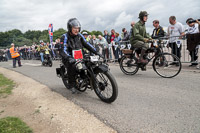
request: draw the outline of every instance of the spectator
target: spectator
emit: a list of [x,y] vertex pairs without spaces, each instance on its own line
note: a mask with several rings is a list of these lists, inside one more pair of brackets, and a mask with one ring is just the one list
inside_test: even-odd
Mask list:
[[[114,41],[115,37],[115,30],[113,28],[111,31],[111,37],[110,42],[112,43]],[[114,56],[115,54],[115,49],[113,45],[112,46],[112,52]]]
[[93,36],[89,35],[88,36],[86,40],[88,40],[88,43],[92,37]]
[[129,34],[129,39],[130,39],[133,33],[133,27],[135,26],[135,22],[133,20],[131,23],[131,28]]
[[115,45],[115,62],[117,62],[119,58],[119,55],[121,55],[120,46],[121,37],[120,37],[118,32],[116,32],[114,41],[115,43],[114,47]]
[[[86,31],[82,33],[82,34],[87,42],[89,42],[88,35],[88,33]],[[83,50],[87,53],[89,53],[89,50],[87,48],[83,48]]]
[[[188,38],[187,43],[187,48],[189,51],[191,58],[191,65],[188,66],[194,66],[198,65],[198,60],[197,62],[198,56],[198,46],[199,48],[198,44],[196,44],[192,45],[194,44],[190,42]],[[189,26],[187,32],[187,34],[194,34],[199,33],[199,24],[197,23],[192,22],[192,23],[190,22],[195,20],[192,18],[188,18],[186,21],[187,25]]]
[[126,29],[127,28],[123,28],[122,30],[123,34],[123,37],[122,41],[128,41],[129,39],[129,34]]
[[111,42],[111,36],[109,35],[107,30],[104,30],[104,36],[103,36],[106,40],[108,43],[109,45]]
[[[184,35],[184,30],[183,26],[180,22],[176,22],[176,17],[174,16],[170,16],[169,19],[170,26],[169,24],[168,29],[168,34],[170,38],[169,39],[169,46],[171,49],[173,54],[175,54],[180,60],[181,56],[181,47],[182,49],[181,43],[178,39],[182,38],[180,37]],[[169,64],[171,65],[178,65],[177,63],[173,62],[171,63]],[[174,36],[176,37],[173,37]]]
[[97,52],[99,52],[98,39],[97,41],[95,34],[94,36],[93,34],[92,39],[90,39],[89,43],[93,45],[96,49]]
[[162,28],[159,24],[159,20],[154,20],[153,23],[154,28],[155,27],[153,31],[153,33],[151,37],[154,39],[161,37],[164,37],[165,35],[165,33],[163,27]]
[[105,57],[103,58],[109,59],[108,46],[108,44],[105,38],[100,35],[98,36],[99,40],[98,44],[101,46],[102,50],[102,55]]
[[106,40],[108,43],[109,49],[108,47],[109,59],[110,61],[112,58],[112,51],[111,40],[111,36],[109,35],[107,30],[104,30],[104,36],[103,36]]
[[60,45],[60,39],[56,39],[55,50],[56,58],[60,58],[59,54],[59,50],[61,46]]

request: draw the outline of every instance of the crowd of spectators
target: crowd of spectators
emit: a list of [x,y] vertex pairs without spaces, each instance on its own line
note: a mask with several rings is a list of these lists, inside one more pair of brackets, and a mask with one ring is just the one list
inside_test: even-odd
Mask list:
[[[132,21],[130,26],[131,26],[129,32],[126,28],[122,28],[122,33],[121,35],[113,29],[109,32],[105,29],[104,32],[103,36],[99,35],[97,36],[93,35],[89,35],[86,31],[82,33],[86,40],[90,43],[104,56],[106,60],[110,62],[112,61],[117,62],[122,55],[121,49],[120,45],[124,43],[129,43],[130,40],[133,35],[133,28],[136,22]],[[185,35],[199,33],[199,22],[195,23],[190,23],[190,21],[194,20],[191,18],[187,19],[188,30],[186,33],[185,31],[182,24],[181,23],[176,21],[176,17],[174,16],[170,16],[169,19],[169,23],[170,23],[166,32],[164,30],[159,24],[159,20],[154,20],[153,23],[154,29],[152,35],[151,34],[152,39],[155,39],[159,37],[166,36],[178,36],[169,38],[169,45],[168,45],[171,49],[173,54],[177,55],[180,59],[181,57],[181,48],[182,46],[178,43],[177,38],[181,38],[180,37]],[[35,59],[40,59],[40,55],[38,50],[37,49],[39,45],[33,44],[35,45],[29,46],[25,45],[21,47],[16,47],[16,48],[19,52],[22,59],[26,60]],[[56,39],[56,40],[51,46],[48,42],[44,43],[49,47],[52,59],[59,59],[59,55],[60,39]],[[198,65],[197,58],[198,60],[198,45],[193,48],[194,49],[189,49],[191,58],[191,64],[190,66]],[[4,53],[7,59],[11,59],[10,52],[9,54],[9,49],[1,49],[0,52],[0,60],[1,62],[1,57]],[[186,42],[188,43],[188,48],[190,42]]]

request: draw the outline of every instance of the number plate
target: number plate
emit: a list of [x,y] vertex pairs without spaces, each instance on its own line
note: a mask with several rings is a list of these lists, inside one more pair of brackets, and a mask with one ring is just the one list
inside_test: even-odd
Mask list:
[[90,56],[91,61],[94,62],[99,60],[99,56],[97,55],[93,56]]

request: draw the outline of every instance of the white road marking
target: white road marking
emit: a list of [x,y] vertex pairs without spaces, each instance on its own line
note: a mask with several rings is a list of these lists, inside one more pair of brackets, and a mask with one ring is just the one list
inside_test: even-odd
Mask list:
[[41,64],[37,64],[29,63],[24,63],[24,65],[35,66],[41,66]]

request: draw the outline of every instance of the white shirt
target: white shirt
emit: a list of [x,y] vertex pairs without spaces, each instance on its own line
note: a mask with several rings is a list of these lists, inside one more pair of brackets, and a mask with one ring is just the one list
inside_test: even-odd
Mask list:
[[189,25],[187,33],[190,34],[200,33],[199,32],[199,27],[197,26],[200,26],[196,23],[195,22],[194,26],[190,27]]
[[[180,36],[182,32],[183,33],[184,32],[184,28],[182,24],[178,22],[177,22],[173,25],[169,25],[168,28],[168,34],[171,36]],[[176,42],[177,41],[179,37],[170,37],[169,40],[170,43]]]

